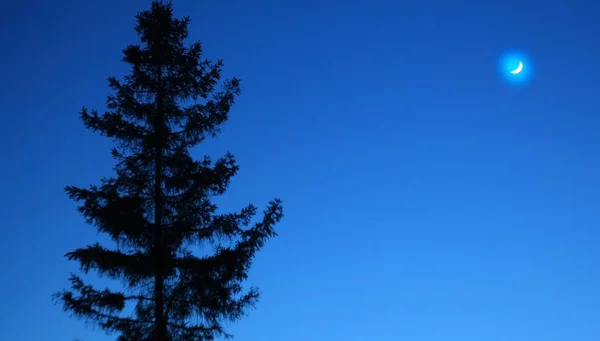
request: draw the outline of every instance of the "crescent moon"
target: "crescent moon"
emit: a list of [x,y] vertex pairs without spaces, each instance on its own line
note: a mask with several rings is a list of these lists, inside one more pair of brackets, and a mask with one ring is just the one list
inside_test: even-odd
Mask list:
[[515,70],[509,72],[512,74],[517,74],[521,72],[523,68],[523,65],[522,61],[519,61],[519,65],[518,66]]

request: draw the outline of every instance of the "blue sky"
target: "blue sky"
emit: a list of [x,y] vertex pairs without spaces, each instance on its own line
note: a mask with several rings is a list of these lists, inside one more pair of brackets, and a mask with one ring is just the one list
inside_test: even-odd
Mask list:
[[[242,168],[227,195],[219,200],[224,209],[238,209],[250,201],[262,207],[274,196],[284,199],[286,217],[279,226],[280,236],[269,243],[256,259],[249,284],[260,286],[263,296],[256,310],[230,329],[238,340],[518,341],[595,340],[600,333],[599,254],[600,129],[598,52],[600,44],[600,6],[588,1],[378,1],[264,1],[229,1],[175,1],[176,14],[192,16],[191,37],[203,41],[207,57],[225,59],[225,75],[242,78],[242,92],[221,135],[202,146],[196,154],[221,155],[228,150],[235,154]],[[111,173],[110,142],[84,129],[77,116],[82,105],[103,110],[108,89],[106,77],[124,75],[128,68],[119,62],[124,45],[137,42],[133,28],[135,12],[147,8],[149,1],[25,1],[1,4],[2,68],[0,99],[4,122],[0,126],[2,195],[0,199],[3,233],[0,239],[0,316],[5,340],[64,340],[107,341],[113,339],[70,317],[51,303],[51,294],[67,285],[68,273],[76,268],[62,257],[63,253],[101,238],[81,218],[62,190],[65,185],[86,186]],[[511,88],[497,72],[497,61],[504,51],[515,48],[526,50],[535,66],[536,76],[527,87]]]

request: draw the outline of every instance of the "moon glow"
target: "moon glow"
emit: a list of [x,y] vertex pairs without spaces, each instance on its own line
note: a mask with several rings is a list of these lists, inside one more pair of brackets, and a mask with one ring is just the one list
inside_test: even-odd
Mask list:
[[525,51],[511,49],[513,50],[506,50],[502,52],[498,59],[497,70],[499,75],[505,83],[513,87],[519,87],[529,85],[533,79],[535,71],[535,64],[534,62]]
[[510,71],[511,74],[518,74],[522,71],[523,67],[523,65],[522,61],[519,61],[519,63],[518,67],[514,70]]

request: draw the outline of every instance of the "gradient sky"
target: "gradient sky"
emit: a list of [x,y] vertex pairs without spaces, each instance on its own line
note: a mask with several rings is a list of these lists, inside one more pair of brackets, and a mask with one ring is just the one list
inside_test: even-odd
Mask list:
[[[202,146],[197,154],[221,155],[229,149],[237,156],[242,169],[221,203],[224,209],[238,209],[250,201],[263,208],[271,197],[283,198],[286,217],[279,226],[280,236],[269,243],[256,259],[249,284],[260,286],[263,296],[256,310],[230,329],[239,341],[368,341],[533,341],[596,340],[600,332],[600,229],[600,115],[600,35],[600,6],[591,1],[474,1],[316,1],[184,1],[175,0],[176,14],[192,16],[191,38],[203,41],[207,57],[225,59],[225,75],[242,78],[242,92],[220,137]],[[66,184],[86,186],[111,173],[110,142],[84,129],[77,115],[82,106],[104,110],[108,76],[122,77],[128,68],[120,62],[122,48],[137,41],[133,28],[135,12],[148,8],[149,1],[44,1],[24,0],[0,4],[2,40],[0,96],[3,123],[0,127],[2,192],[0,199],[3,235],[0,239],[0,317],[3,340],[63,340],[106,341],[115,339],[72,319],[51,302],[51,294],[67,285],[68,273],[77,268],[62,257],[68,251],[99,239],[94,229],[86,225],[62,190]],[[496,69],[498,56],[512,48],[524,49],[535,63],[536,77],[529,86],[516,89],[503,82]]]

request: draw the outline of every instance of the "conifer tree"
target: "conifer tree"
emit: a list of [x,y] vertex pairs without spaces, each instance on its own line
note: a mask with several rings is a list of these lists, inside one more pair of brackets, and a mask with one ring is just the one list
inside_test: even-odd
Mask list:
[[[253,287],[245,290],[242,286],[254,256],[269,238],[275,236],[274,226],[284,214],[280,200],[272,200],[261,219],[253,220],[257,210],[252,204],[235,213],[220,213],[211,198],[225,193],[231,178],[239,171],[234,156],[228,153],[213,163],[208,156],[199,161],[192,159],[189,149],[218,133],[239,91],[239,79],[221,80],[222,61],[213,62],[203,59],[200,42],[185,46],[190,18],[174,18],[172,4],[154,1],[149,10],[138,12],[136,28],[141,43],[124,48],[123,61],[131,66],[131,72],[121,81],[110,77],[108,81],[111,92],[107,100],[107,111],[102,114],[84,108],[80,115],[85,127],[114,140],[115,175],[87,188],[66,187],[67,196],[80,203],[78,209],[88,222],[116,242],[110,247],[97,243],[66,253],[68,259],[79,263],[84,274],[92,271],[122,283],[123,291],[115,291],[94,287],[75,274],[70,276],[71,288],[57,293],[55,297],[65,310],[116,335],[118,341],[177,341],[208,340],[229,335],[223,326],[224,321],[236,321],[257,301],[258,293]],[[201,246],[202,253],[195,252]]]

